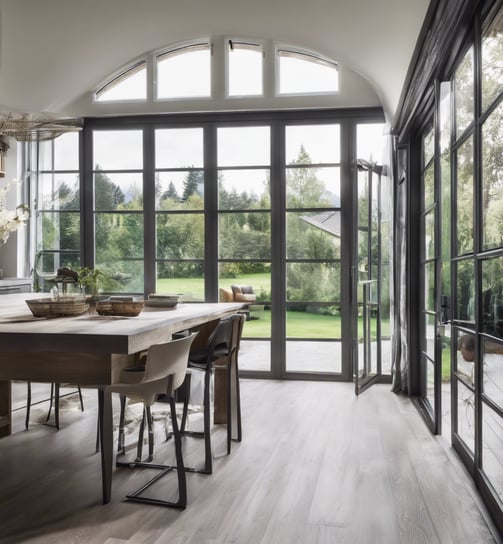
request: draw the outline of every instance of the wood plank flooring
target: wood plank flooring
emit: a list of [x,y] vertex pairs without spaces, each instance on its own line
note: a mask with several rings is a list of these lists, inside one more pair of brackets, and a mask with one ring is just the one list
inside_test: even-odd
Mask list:
[[[96,424],[96,391],[84,391],[86,410],[60,414],[61,431],[34,423],[24,432],[24,409],[14,413],[15,434],[0,440],[0,543],[75,544],[377,544],[484,544],[501,542],[490,529],[485,511],[462,465],[441,437],[432,437],[408,398],[391,394],[388,386],[376,385],[356,399],[352,384],[258,380],[242,380],[243,443],[234,443],[231,456],[224,456],[224,429],[217,425],[214,433],[215,459],[213,475],[188,474],[189,505],[184,512],[123,501],[124,496],[152,476],[152,471],[119,468],[114,471],[112,503],[101,506],[100,462],[94,451]],[[202,459],[202,443],[188,437],[184,444],[188,466]],[[160,479],[155,490],[165,498],[173,492],[175,474]],[[156,455],[162,461],[172,455],[170,443],[156,445]],[[17,384],[17,404],[22,404],[25,384]],[[157,436],[163,436],[162,421],[156,421]]]

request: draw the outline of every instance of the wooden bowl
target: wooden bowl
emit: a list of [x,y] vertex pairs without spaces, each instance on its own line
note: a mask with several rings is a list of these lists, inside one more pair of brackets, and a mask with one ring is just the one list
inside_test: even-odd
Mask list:
[[60,317],[75,316],[83,314],[89,310],[89,303],[80,297],[70,297],[57,300],[55,300],[48,298],[25,300],[26,303],[35,317],[45,317],[49,318],[56,317]]
[[113,316],[134,317],[139,315],[142,311],[144,307],[144,301],[130,301],[110,300],[96,301],[96,311],[99,315],[106,316]]

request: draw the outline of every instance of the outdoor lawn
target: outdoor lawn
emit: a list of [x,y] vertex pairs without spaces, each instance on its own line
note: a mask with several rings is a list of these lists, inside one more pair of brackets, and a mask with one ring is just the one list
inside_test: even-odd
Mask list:
[[[241,277],[220,279],[220,287],[229,288],[232,284],[243,285],[251,285],[257,295],[257,303],[250,308],[253,319],[245,322],[244,337],[269,338],[271,334],[271,314],[270,307],[264,308],[259,299],[265,300],[269,298],[270,288],[270,273],[258,273],[256,274],[248,274]],[[289,311],[287,317],[287,338],[341,338],[341,315],[323,315],[309,312]],[[202,300],[204,289],[203,279],[199,278],[182,278],[176,279],[165,278],[157,280],[157,292],[191,294],[191,298]],[[389,320],[382,320],[382,337],[389,337]],[[375,338],[375,328],[376,320],[372,320],[372,334]],[[359,317],[359,334],[362,335],[362,318]]]

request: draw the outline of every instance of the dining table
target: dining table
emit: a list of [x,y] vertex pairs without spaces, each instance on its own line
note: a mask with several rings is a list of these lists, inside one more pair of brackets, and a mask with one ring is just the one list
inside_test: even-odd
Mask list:
[[25,302],[30,299],[50,298],[50,294],[32,293],[19,293],[0,296],[0,438],[12,433],[12,401],[11,384],[12,380],[54,383],[73,383],[85,387],[92,387],[98,389],[101,467],[102,481],[102,499],[104,504],[111,501],[112,477],[114,457],[113,436],[113,414],[111,394],[106,391],[106,386],[118,382],[122,370],[138,362],[139,354],[154,344],[169,341],[175,333],[194,328],[207,327],[225,317],[239,311],[244,304],[238,303],[182,303],[170,308],[146,306],[138,316],[132,317],[99,315],[90,310],[81,315],[47,318],[34,316]]

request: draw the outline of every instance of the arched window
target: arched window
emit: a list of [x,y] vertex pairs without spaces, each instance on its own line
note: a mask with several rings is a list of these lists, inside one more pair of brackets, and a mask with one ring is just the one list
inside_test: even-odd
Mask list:
[[261,44],[246,41],[229,39],[227,42],[227,93],[229,97],[244,96],[259,96],[263,94],[263,48]]
[[146,60],[141,60],[115,76],[95,92],[95,101],[100,102],[104,102],[128,100],[146,100],[147,96],[147,77]]
[[184,112],[190,110],[189,101],[212,99],[217,102],[242,98],[257,99],[256,107],[260,107],[260,99],[277,100],[278,104],[301,96],[322,97],[339,93],[339,74],[338,63],[313,51],[290,45],[276,44],[271,40],[261,40],[252,38],[216,36],[175,44],[146,53],[137,61],[118,71],[106,82],[93,91],[93,102],[104,103],[135,101],[159,104],[164,101],[187,101]]
[[314,53],[295,49],[290,47],[283,47],[281,46],[276,48],[277,68],[279,72],[279,78],[276,79],[277,91],[279,95],[296,94],[313,94],[334,93],[338,92],[339,87],[338,82],[338,66],[336,62],[321,57]]
[[156,55],[156,99],[163,99],[190,98],[211,97],[211,50],[209,42],[199,42],[170,49]]

